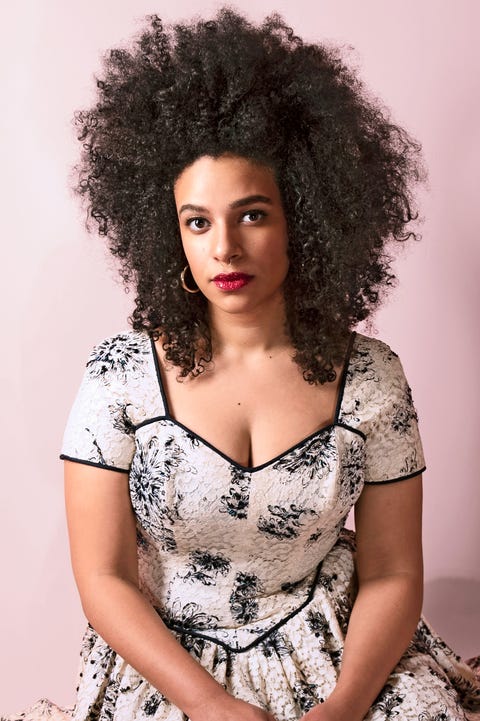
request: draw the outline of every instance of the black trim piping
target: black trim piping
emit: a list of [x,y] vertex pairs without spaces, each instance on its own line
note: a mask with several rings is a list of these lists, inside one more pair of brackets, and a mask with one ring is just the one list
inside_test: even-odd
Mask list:
[[421,474],[426,470],[426,465],[420,469],[409,474],[392,479],[390,479],[379,481],[364,481],[365,485],[379,485],[393,483],[398,482],[412,478]]
[[[315,575],[306,598],[299,606],[278,622],[261,634],[255,640],[243,647],[233,647],[226,643],[214,637],[186,628],[178,623],[162,619],[167,627],[178,632],[183,636],[191,636],[210,641],[234,653],[242,653],[247,651],[254,647],[289,621],[308,605],[312,601],[320,573],[322,563],[321,561],[316,570]],[[159,610],[156,610],[160,616]]]
[[171,417],[168,403],[166,394],[164,388],[161,373],[160,365],[154,341],[152,337],[150,337],[151,350],[153,357],[157,380],[158,385],[162,399],[164,410],[166,417]]
[[334,423],[338,425],[338,420],[341,411],[346,383],[354,341],[356,336],[356,332],[352,331],[347,348],[340,383],[334,418]]
[[171,421],[172,419],[168,416],[164,414],[162,415],[154,416],[145,420],[138,424],[133,426],[135,432],[141,428],[150,424],[163,420]]
[[66,460],[86,465],[108,470],[125,473],[129,474],[129,469],[125,469],[109,465],[72,457],[64,454],[60,454],[58,459]]
[[354,330],[350,337],[345,358],[337,400],[334,421],[308,435],[283,452],[266,462],[257,466],[245,466],[235,461],[204,438],[184,424],[177,420],[171,415],[166,392],[163,382],[160,364],[154,341],[150,337],[151,350],[153,357],[157,380],[164,407],[164,414],[146,420],[135,426],[135,431],[142,427],[154,422],[165,420],[183,429],[232,465],[243,471],[251,473],[261,470],[271,465],[313,438],[337,426],[348,430],[359,435],[365,440],[366,436],[360,431],[345,424],[337,423],[342,401],[350,358],[356,333]]
[[331,423],[316,431],[302,439],[286,450],[273,458],[257,466],[243,466],[218,449],[207,440],[177,420],[164,414],[144,421],[135,427],[135,431],[143,427],[158,421],[166,421],[180,428],[198,440],[204,445],[208,447],[230,464],[245,472],[253,473],[263,469],[275,463],[307,442],[320,435],[336,427],[340,427],[360,436],[364,441],[366,437],[364,433],[345,424],[339,423]]
[[364,432],[345,423],[341,422],[336,422],[334,425],[337,427],[339,427],[358,435],[365,441],[367,440],[367,436]]

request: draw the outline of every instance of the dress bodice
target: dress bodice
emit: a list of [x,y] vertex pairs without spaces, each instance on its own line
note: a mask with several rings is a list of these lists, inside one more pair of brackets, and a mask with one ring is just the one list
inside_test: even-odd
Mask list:
[[353,335],[344,369],[334,421],[262,465],[250,468],[241,466],[170,415],[153,342],[146,334],[131,332],[112,337],[95,348],[88,361],[85,376],[67,426],[62,453],[63,457],[128,472],[131,502],[136,517],[140,581],[142,589],[165,620],[173,625],[187,623],[201,633],[222,635],[225,629],[240,629],[244,641],[264,632],[267,626],[291,615],[305,603],[318,579],[321,563],[338,539],[347,516],[366,483],[387,482],[423,471],[423,456],[410,392],[397,356],[382,342],[359,335]]

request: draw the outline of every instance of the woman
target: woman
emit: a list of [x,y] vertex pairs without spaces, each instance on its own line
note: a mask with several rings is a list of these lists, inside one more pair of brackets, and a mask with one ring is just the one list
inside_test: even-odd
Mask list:
[[[84,150],[78,190],[88,198],[91,215],[121,261],[123,278],[137,289],[132,331],[107,339],[93,350],[67,426],[62,450],[73,567],[89,626],[85,638],[74,719],[176,719],[242,721],[354,721],[391,718],[440,721],[480,718],[480,688],[473,674],[419,618],[422,598],[421,483],[424,461],[411,394],[397,356],[381,342],[351,331],[377,307],[383,290],[392,283],[386,244],[413,235],[412,184],[421,177],[417,145],[393,123],[331,49],[301,43],[276,15],[257,28],[230,10],[221,10],[214,21],[164,28],[155,16],[132,49],[110,52],[94,108],[77,115]],[[63,713],[45,702],[22,718]],[[356,537],[342,529],[352,505],[355,509]]]

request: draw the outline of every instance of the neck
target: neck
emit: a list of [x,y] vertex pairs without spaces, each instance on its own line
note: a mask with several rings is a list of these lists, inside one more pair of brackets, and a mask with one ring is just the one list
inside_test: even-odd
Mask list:
[[211,306],[209,310],[209,317],[214,355],[233,356],[240,358],[250,357],[284,349],[291,346],[285,326],[285,312],[283,299],[275,298],[268,307],[263,306],[262,309],[244,313],[229,313],[215,307]]

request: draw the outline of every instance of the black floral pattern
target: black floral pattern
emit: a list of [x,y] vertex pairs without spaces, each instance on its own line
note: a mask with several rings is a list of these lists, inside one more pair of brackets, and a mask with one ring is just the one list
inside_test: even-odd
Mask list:
[[190,553],[190,559],[187,564],[188,570],[187,574],[183,577],[185,580],[198,581],[205,585],[215,585],[216,581],[216,576],[219,574],[226,576],[230,570],[231,562],[225,557],[220,554],[213,554],[208,551],[196,550]]
[[358,438],[353,440],[346,448],[341,460],[340,469],[340,498],[344,504],[349,504],[350,508],[358,497],[362,489],[364,482],[363,472],[365,463],[365,454],[363,442]]
[[418,721],[451,721],[452,718],[448,712],[447,714],[447,708],[444,706],[442,709],[436,712],[435,711],[431,712],[432,711],[423,712],[418,715]]
[[121,692],[119,679],[110,676],[105,687],[103,700],[101,709],[103,718],[104,718],[108,721],[113,721],[118,697]]
[[401,711],[401,707],[405,698],[397,692],[390,684],[387,684],[380,693],[374,703],[374,708],[383,713],[386,719],[390,719],[399,715]]
[[409,475],[415,471],[419,466],[419,461],[417,449],[412,448],[410,453],[405,456],[405,460],[403,464],[400,469],[400,473],[401,477]]
[[418,625],[412,641],[410,645],[410,650],[414,653],[422,653],[435,656],[438,650],[448,655],[452,655],[452,651],[438,636],[434,635],[427,625],[421,620]]
[[318,584],[324,588],[324,589],[330,593],[332,593],[336,584],[338,577],[337,573],[327,574],[329,573],[320,572],[318,579]]
[[333,529],[330,527],[326,527],[324,522],[312,533],[308,537],[305,543],[305,547],[308,548],[318,542],[327,544],[329,539],[335,540],[339,538],[339,534],[345,523],[345,517],[342,517]]
[[308,610],[306,620],[308,626],[313,634],[324,646],[328,646],[333,637],[330,627],[330,625],[325,615],[320,611],[316,611]]
[[413,422],[417,422],[418,418],[413,403],[411,388],[406,384],[404,396],[401,403],[398,402],[393,404],[393,414],[391,422],[392,428],[395,432],[403,435],[409,432]]
[[115,404],[107,406],[110,414],[111,414],[113,428],[118,431],[127,435],[132,436],[135,434],[135,425],[132,421],[130,415],[130,409],[132,409],[132,405],[130,404],[123,403],[117,400]]
[[[459,701],[462,706],[468,710],[474,711],[480,709],[480,690],[479,677],[478,673],[471,678],[467,678],[463,675],[455,673],[450,675],[445,685],[445,689]],[[469,661],[469,667],[474,668]]]
[[344,635],[346,635],[348,628],[351,611],[352,607],[352,603],[350,598],[342,594],[335,599],[335,605],[336,617],[340,627]]
[[354,378],[360,376],[363,382],[373,382],[377,383],[379,381],[378,370],[375,357],[372,354],[370,348],[362,348],[357,346],[357,347],[353,349],[349,366],[346,376],[346,382],[351,383]]
[[342,661],[343,655],[343,648],[339,648],[337,649],[328,649],[328,655],[331,661],[335,668],[340,669]]
[[[168,508],[165,501],[165,484],[168,470],[165,461],[163,451],[159,444],[158,438],[153,437],[146,447],[140,446],[132,464],[130,475],[130,492],[133,508],[140,523],[153,539],[161,543],[163,550],[173,551],[177,547],[172,529],[166,524],[174,522],[174,511]],[[173,465],[171,459],[169,465]]]
[[[131,332],[109,339],[96,348],[90,359],[84,383],[63,450],[67,456],[129,470],[131,503],[136,517],[140,586],[174,636],[228,691],[268,709],[280,721],[290,721],[313,708],[335,684],[342,664],[343,646],[356,593],[354,533],[343,530],[344,523],[365,482],[393,480],[422,470],[423,457],[411,395],[396,355],[380,341],[356,336],[336,421],[263,466],[247,470],[238,466],[168,414],[148,335]],[[399,721],[461,721],[465,709],[480,708],[480,687],[441,640],[420,621],[412,643],[372,707],[377,717]],[[90,628],[83,642],[76,714],[86,721],[129,721],[134,718],[167,721],[180,713]]]
[[322,538],[324,534],[325,530],[322,526],[320,528],[310,535],[307,540],[306,543],[307,546],[311,545],[322,539]]
[[293,697],[303,713],[306,713],[319,703],[323,703],[324,699],[317,694],[318,685],[314,683],[309,683],[303,679],[296,682],[293,687]]
[[[116,654],[106,643],[104,643],[92,626],[88,623],[86,632],[82,641],[81,654],[82,658],[88,659],[93,666],[104,671],[112,667]],[[97,671],[93,673],[93,678],[96,678]]]
[[176,599],[169,609],[164,610],[161,615],[166,625],[178,633],[180,642],[185,649],[199,658],[202,656],[205,646],[208,642],[201,636],[196,634],[214,629],[219,619],[215,616],[204,612],[199,604],[191,602],[182,606],[180,599]]
[[165,701],[165,697],[159,692],[157,691],[147,697],[144,704],[142,708],[143,711],[146,716],[154,716],[162,702]]
[[268,508],[270,515],[269,517],[260,516],[257,526],[260,531],[280,539],[290,539],[299,536],[299,529],[302,525],[302,516],[306,515],[317,515],[316,511],[311,509],[301,508],[293,503],[287,508],[269,505]]
[[137,527],[136,532],[136,538],[137,548],[144,550],[148,550],[149,544],[148,538],[142,531],[142,530]]
[[215,673],[219,667],[223,667],[223,671],[226,679],[231,678],[232,668],[232,654],[225,649],[221,646],[218,646],[216,652],[213,662],[212,667],[213,674],[215,675]]
[[81,656],[88,657],[98,639],[98,634],[93,628],[90,623],[88,623],[82,640],[82,643],[80,652]]
[[187,632],[182,632],[180,636],[180,643],[184,648],[195,656],[200,659],[204,651],[205,646],[207,642],[202,637],[191,634]]
[[349,529],[343,528],[346,519],[344,517],[335,528],[338,530],[338,546],[349,550],[353,554],[355,554],[357,550],[355,533]]
[[237,519],[244,519],[247,517],[249,500],[249,491],[251,480],[251,473],[232,465],[230,470],[231,476],[231,484],[228,494],[222,495],[220,501],[221,505],[220,510],[221,513],[227,513],[231,516]]
[[120,334],[112,338],[107,339],[95,347],[87,363],[89,374],[93,377],[103,377],[107,382],[111,376],[125,381],[129,373],[143,374],[145,366],[145,356],[149,351],[148,347],[132,334]]
[[232,590],[229,601],[231,613],[233,618],[244,623],[248,623],[257,618],[258,612],[258,603],[255,597],[262,589],[262,585],[258,577],[252,573],[240,572],[236,574]]
[[89,436],[92,446],[95,450],[95,455],[87,459],[105,465],[109,465],[106,460],[103,453],[99,443],[95,435],[95,431],[94,431],[88,427],[85,427],[85,433]]
[[273,630],[259,645],[261,651],[266,658],[270,658],[276,655],[280,657],[285,656],[290,656],[293,654],[294,650],[292,643],[280,630]]
[[170,627],[181,630],[182,632],[195,631],[215,628],[218,621],[218,617],[212,614],[205,613],[202,609],[200,605],[194,602],[189,602],[183,605],[181,599],[176,599],[169,608],[165,609],[161,615],[165,623]]
[[309,483],[318,476],[330,472],[335,456],[335,446],[333,440],[333,433],[328,429],[319,431],[319,434],[299,445],[275,462],[273,468],[278,471],[284,471],[294,477],[296,481],[301,480],[303,486]]

